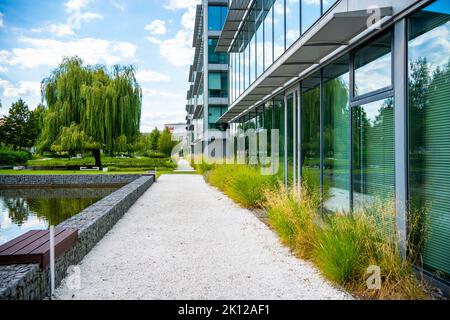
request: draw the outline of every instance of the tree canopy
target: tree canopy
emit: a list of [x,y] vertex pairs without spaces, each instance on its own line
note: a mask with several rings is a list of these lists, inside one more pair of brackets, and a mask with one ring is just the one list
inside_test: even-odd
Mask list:
[[112,154],[117,151],[122,151],[124,143],[133,143],[139,135],[142,100],[142,91],[136,80],[134,67],[130,66],[115,66],[111,71],[103,66],[86,66],[80,58],[66,58],[58,68],[54,70],[50,76],[42,81],[42,95],[47,107],[42,134],[39,141],[38,148],[42,151],[56,150],[69,152],[89,150],[93,151],[96,161],[96,165],[101,166],[100,159],[100,148]]
[[0,140],[4,145],[13,147],[15,150],[19,149],[32,147],[36,140],[39,134],[39,115],[40,109],[36,109],[35,111],[31,112],[25,102],[21,98],[17,102],[13,103],[9,111],[8,115],[3,118],[2,125],[0,132]]

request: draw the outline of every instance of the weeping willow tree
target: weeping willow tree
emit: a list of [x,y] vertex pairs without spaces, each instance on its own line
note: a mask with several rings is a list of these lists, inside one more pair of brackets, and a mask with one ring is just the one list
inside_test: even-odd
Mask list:
[[115,66],[111,71],[102,66],[86,66],[79,57],[64,59],[61,65],[47,78],[42,81],[42,96],[46,103],[47,110],[44,122],[44,127],[37,147],[42,151],[64,151],[68,152],[81,151],[92,151],[97,165],[101,167],[100,149],[106,150],[113,154],[125,139],[132,144],[139,135],[142,99],[142,91],[136,80],[134,67],[128,66]]

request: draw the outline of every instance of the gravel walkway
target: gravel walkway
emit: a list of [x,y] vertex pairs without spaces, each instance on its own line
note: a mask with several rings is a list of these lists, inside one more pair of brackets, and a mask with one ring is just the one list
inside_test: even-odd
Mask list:
[[69,290],[65,280],[58,289],[56,296],[61,299],[250,299],[350,299],[349,295],[333,287],[322,278],[311,264],[297,259],[279,243],[278,237],[250,212],[239,207],[219,192],[207,185],[200,175],[165,175],[149,189],[107,235],[81,262],[81,289]]

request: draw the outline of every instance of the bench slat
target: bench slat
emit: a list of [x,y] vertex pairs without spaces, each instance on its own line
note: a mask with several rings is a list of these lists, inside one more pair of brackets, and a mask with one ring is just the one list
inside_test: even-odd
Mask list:
[[[4,245],[7,249],[0,252],[0,265],[21,264],[39,264],[42,268],[46,268],[49,266],[50,258],[50,242],[49,231],[36,231],[30,232]],[[60,257],[74,245],[78,239],[78,230],[66,229],[57,229],[55,232],[55,258]]]
[[27,239],[40,231],[36,230],[32,230],[0,246],[0,253],[21,242]]

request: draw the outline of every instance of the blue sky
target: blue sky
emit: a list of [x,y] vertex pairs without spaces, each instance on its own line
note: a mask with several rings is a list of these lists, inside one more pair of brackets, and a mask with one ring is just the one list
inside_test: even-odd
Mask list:
[[12,103],[20,98],[24,99],[33,110],[40,101],[40,81],[49,74],[61,61],[64,56],[79,55],[87,64],[133,64],[137,69],[137,76],[144,92],[141,132],[149,132],[156,126],[162,127],[166,123],[183,122],[185,117],[185,101],[189,65],[192,61],[192,31],[195,15],[195,6],[199,0],[8,0],[1,0],[0,5],[0,97],[3,107],[0,114],[5,114]]

